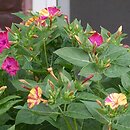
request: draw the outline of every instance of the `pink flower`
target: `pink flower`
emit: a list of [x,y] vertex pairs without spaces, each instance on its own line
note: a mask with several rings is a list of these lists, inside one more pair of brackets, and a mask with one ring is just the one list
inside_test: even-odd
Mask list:
[[1,68],[11,75],[11,76],[15,76],[17,72],[19,69],[19,65],[17,61],[12,57],[7,57],[4,61]]
[[100,46],[103,42],[103,38],[100,34],[96,32],[96,33],[93,34],[88,38],[93,45],[95,44],[96,46]]
[[48,18],[51,18],[57,15],[58,15],[58,14],[60,11],[61,10],[56,7],[49,7],[47,8],[46,8],[40,11],[39,13],[41,17],[42,20],[44,20]]
[[8,49],[10,46],[11,45],[8,39],[8,32],[6,31],[0,31],[0,53],[2,53],[4,49]]
[[111,93],[110,96],[109,94],[105,100],[105,104],[106,106],[110,106],[111,109],[115,109],[119,107],[120,106],[125,106],[127,103],[127,99],[125,95],[121,93]]

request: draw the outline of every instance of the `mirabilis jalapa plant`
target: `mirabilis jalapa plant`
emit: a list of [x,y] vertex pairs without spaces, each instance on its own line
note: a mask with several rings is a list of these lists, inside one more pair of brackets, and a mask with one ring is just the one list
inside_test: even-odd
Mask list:
[[[0,32],[0,61],[1,69],[0,74],[1,78],[0,85],[4,87],[0,87],[0,95],[8,87],[7,92],[1,96],[3,98],[14,93],[18,96],[7,99],[0,99],[4,102],[0,103],[1,107],[0,112],[0,119],[3,115],[10,116],[7,120],[0,124],[1,128],[9,123],[14,124],[11,128],[10,124],[7,128],[19,130],[36,129],[83,130],[130,130],[130,123],[129,125],[130,113],[129,102],[130,96],[130,50],[128,45],[123,45],[122,42],[126,35],[122,33],[122,26],[119,27],[117,31],[113,34],[101,26],[101,33],[98,32],[92,29],[88,23],[85,31],[80,22],[76,19],[71,23],[68,22],[67,16],[62,14],[59,8],[55,7],[49,7],[37,12],[31,12],[27,17],[21,13],[15,14],[20,17],[23,21],[22,23],[12,25],[11,29],[7,27],[5,32]],[[24,100],[17,100],[9,106],[12,107],[15,103],[19,102],[19,104],[10,110],[5,108],[7,107],[8,101],[20,97]],[[15,116],[10,114],[12,110],[15,111]],[[4,112],[2,112],[4,108]]]

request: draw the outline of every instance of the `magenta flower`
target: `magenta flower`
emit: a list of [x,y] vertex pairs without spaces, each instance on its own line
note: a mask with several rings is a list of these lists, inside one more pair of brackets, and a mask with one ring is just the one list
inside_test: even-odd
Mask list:
[[49,15],[53,17],[53,16],[57,15],[60,11],[58,8],[54,7],[48,7],[48,9]]
[[8,49],[10,46],[11,45],[8,39],[8,32],[6,31],[0,31],[0,53],[2,53],[4,49]]
[[1,68],[11,75],[11,76],[15,76],[17,72],[19,69],[19,65],[17,61],[12,57],[7,57],[4,61]]
[[90,42],[94,45],[99,46],[103,43],[103,38],[100,34],[96,32],[96,33],[93,34],[88,38]]

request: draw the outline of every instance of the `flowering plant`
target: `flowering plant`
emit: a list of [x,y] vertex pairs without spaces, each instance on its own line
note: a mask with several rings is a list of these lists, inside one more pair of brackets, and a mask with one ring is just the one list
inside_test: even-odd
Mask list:
[[[10,130],[40,129],[79,130],[130,130],[129,118],[130,80],[130,50],[128,45],[123,45],[122,42],[126,35],[122,33],[122,26],[119,27],[117,31],[113,34],[104,28],[102,26],[100,33],[92,29],[92,28],[88,23],[85,31],[80,22],[76,19],[71,23],[69,23],[67,16],[61,13],[59,8],[55,7],[49,7],[36,13],[32,12],[27,16],[20,13],[15,14],[20,17],[23,21],[22,23],[12,25],[11,29],[7,27],[5,32],[0,32],[0,63],[1,67],[0,74],[0,87],[1,85],[0,92],[1,99],[0,106],[0,127]],[[6,119],[2,120],[3,115]],[[11,107],[17,103],[14,108]],[[14,125],[12,126],[8,125],[9,123]],[[6,87],[9,88],[4,91]],[[14,112],[12,116],[12,111]]]

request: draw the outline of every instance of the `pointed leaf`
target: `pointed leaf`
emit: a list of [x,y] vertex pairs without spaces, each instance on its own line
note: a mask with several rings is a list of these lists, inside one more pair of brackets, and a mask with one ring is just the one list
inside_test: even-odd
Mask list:
[[54,52],[55,53],[62,58],[67,61],[77,66],[78,66],[82,67],[87,65],[89,62],[89,58],[87,54],[88,53],[85,53],[82,49],[71,47],[65,47],[63,48],[62,48]]

